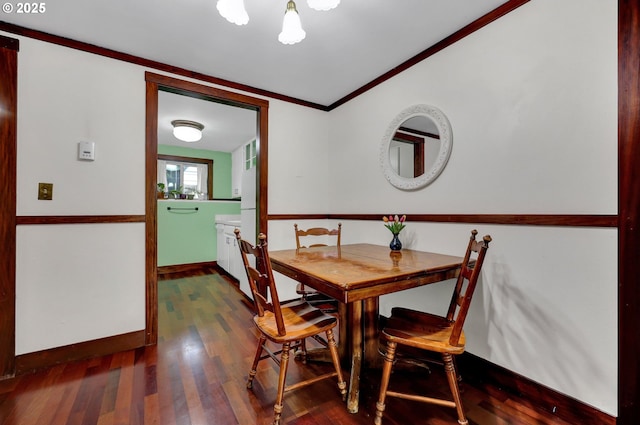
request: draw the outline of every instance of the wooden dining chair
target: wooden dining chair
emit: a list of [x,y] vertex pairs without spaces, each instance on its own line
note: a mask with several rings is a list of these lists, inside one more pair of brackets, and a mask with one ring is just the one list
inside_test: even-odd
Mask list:
[[[306,230],[299,229],[297,224],[294,224],[294,228],[296,241],[296,249],[309,248],[329,245],[327,242],[335,242],[330,245],[336,247],[340,250],[341,242],[341,230],[342,224],[339,222],[337,229],[331,229],[319,227],[310,228]],[[307,300],[316,305],[325,305],[323,311],[333,313],[337,312],[337,305],[335,301],[328,297],[307,286],[302,283],[298,283],[296,287],[296,291],[303,299]]]
[[297,224],[294,224],[294,227],[296,239],[296,248],[299,249],[308,247],[325,246],[330,245],[321,241],[317,238],[324,236],[336,240],[332,245],[340,247],[341,243],[341,230],[342,224],[339,222],[337,229],[330,229],[319,227],[310,228],[306,230],[299,229]]
[[[259,361],[269,358],[273,359],[279,366],[279,374],[276,399],[274,407],[274,416],[273,425],[279,425],[282,413],[284,392],[312,384],[326,378],[337,376],[339,390],[344,401],[346,397],[346,384],[340,366],[338,351],[333,332],[337,324],[336,318],[323,312],[301,299],[280,303],[267,248],[266,236],[261,233],[258,238],[258,243],[255,247],[241,238],[239,228],[235,232],[253,297],[256,314],[253,320],[260,333],[258,346],[248,378],[247,387],[251,389]],[[303,339],[325,333],[335,370],[334,372],[301,381],[289,386],[285,386],[290,353],[296,343]],[[280,345],[282,350],[273,352],[267,345],[267,340]],[[251,266],[248,255],[256,258],[256,268]]]
[[[386,341],[386,346],[379,397],[376,407],[375,425],[381,425],[387,396],[400,398],[451,407],[457,409],[458,423],[462,425],[468,424],[463,410],[453,356],[463,353],[465,348],[465,338],[463,327],[491,238],[488,234],[482,241],[476,241],[477,231],[473,229],[447,313],[445,317],[409,309],[396,307],[392,309],[391,315],[381,333],[382,340]],[[388,390],[390,377],[398,345],[407,346],[414,350],[425,350],[442,354],[445,370],[452,395],[453,401],[414,394],[402,393]]]
[[[304,230],[300,229],[297,224],[294,224],[295,237],[297,250],[308,248],[327,246],[335,246],[339,250],[341,246],[341,232],[342,224],[339,222],[337,228],[332,229],[320,227],[315,227]],[[326,313],[339,315],[340,311],[339,305],[336,300],[317,291],[301,282],[296,285],[296,292],[302,299],[319,308]],[[299,345],[299,349],[296,354],[303,362],[307,362],[307,347],[306,340],[302,340]],[[318,335],[313,338],[322,345],[328,347],[327,341]]]

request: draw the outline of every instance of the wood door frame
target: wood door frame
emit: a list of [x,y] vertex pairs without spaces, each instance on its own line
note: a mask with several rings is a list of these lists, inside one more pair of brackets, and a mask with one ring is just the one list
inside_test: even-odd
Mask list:
[[0,278],[0,346],[0,379],[15,375],[15,337],[16,311],[15,307],[16,285],[16,233],[17,161],[17,84],[18,78],[17,59],[19,47],[19,40],[0,36],[0,73],[2,80],[0,88],[0,191],[2,198],[0,205],[0,265],[1,269]]
[[145,298],[146,302],[145,309],[146,324],[145,329],[145,344],[152,345],[157,343],[158,333],[157,252],[157,165],[158,91],[162,90],[205,100],[216,101],[257,111],[257,197],[257,231],[267,233],[268,169],[268,115],[269,101],[213,87],[153,73],[145,72],[146,87],[146,151],[145,158],[146,200],[146,262],[145,267],[146,281]]
[[640,3],[636,0],[618,0],[618,7],[618,221],[618,419],[618,425],[635,424],[640,416],[640,365],[637,360],[640,356],[640,277],[636,267],[637,251],[640,244],[640,176],[637,161],[640,155]]

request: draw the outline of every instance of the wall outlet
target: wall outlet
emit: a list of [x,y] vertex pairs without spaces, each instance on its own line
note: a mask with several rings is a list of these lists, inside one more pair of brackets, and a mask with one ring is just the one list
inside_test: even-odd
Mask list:
[[51,183],[39,183],[38,190],[38,199],[41,200],[52,200],[53,192],[53,184]]

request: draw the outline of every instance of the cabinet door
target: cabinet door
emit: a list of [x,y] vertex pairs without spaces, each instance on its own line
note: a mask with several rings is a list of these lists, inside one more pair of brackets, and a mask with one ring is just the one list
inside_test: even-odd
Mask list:
[[222,262],[220,265],[223,269],[229,273],[231,273],[231,255],[235,240],[235,238],[225,233],[224,236],[224,240],[223,251],[220,256]]
[[221,225],[216,225],[216,240],[217,258],[217,262],[219,266],[225,270],[227,270],[228,266],[228,252],[226,242],[226,238]]
[[228,271],[230,275],[239,280],[240,271],[244,272],[244,269],[240,252],[237,240],[235,237],[228,237],[229,261],[229,267]]
[[[242,292],[251,297],[252,296],[248,279],[247,275],[241,256],[239,252],[239,248],[237,246],[238,250],[237,265],[236,274],[233,275],[238,279],[239,283],[239,287]],[[251,256],[249,259],[249,261],[254,268],[255,266],[255,259]]]
[[232,168],[231,172],[232,176],[232,197],[235,198],[242,196],[242,174],[244,170],[244,147],[242,146],[232,153]]

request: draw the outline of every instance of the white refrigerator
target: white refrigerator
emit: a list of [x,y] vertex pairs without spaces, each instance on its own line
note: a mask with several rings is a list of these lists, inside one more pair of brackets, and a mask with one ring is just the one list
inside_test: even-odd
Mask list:
[[[255,167],[248,170],[244,170],[241,183],[241,235],[243,239],[255,245],[256,241],[256,230],[257,226],[256,222],[257,218],[256,213],[256,171]],[[239,280],[241,290],[247,295],[252,298],[252,296],[246,275]],[[255,263],[255,259],[251,258],[250,262]],[[255,267],[256,264],[251,265]]]
[[247,240],[254,244],[256,243],[256,188],[256,168],[254,167],[248,170],[244,170],[241,182],[241,221],[242,225],[241,229],[243,239]]

